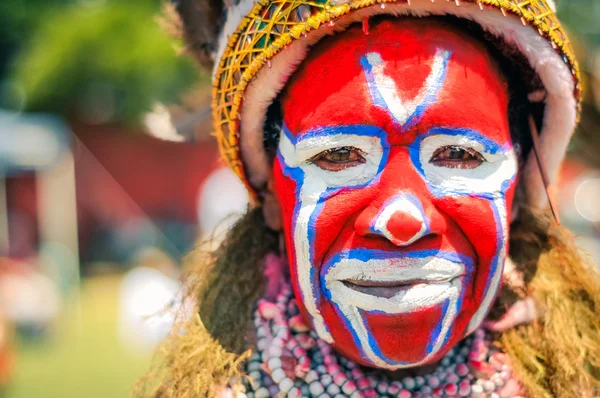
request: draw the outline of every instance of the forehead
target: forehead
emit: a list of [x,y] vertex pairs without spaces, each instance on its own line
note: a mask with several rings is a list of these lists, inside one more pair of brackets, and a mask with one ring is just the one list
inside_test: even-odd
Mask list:
[[[356,26],[317,45],[293,76],[282,96],[285,124],[291,134],[300,135],[327,126],[362,125],[376,125],[388,133],[391,141],[414,139],[415,135],[426,132],[433,127],[468,128],[501,142],[507,140],[507,85],[493,58],[482,44],[448,24],[437,20],[388,19],[377,22],[371,21],[368,34],[364,33],[360,26]],[[395,118],[388,108],[377,101],[374,85],[380,91],[386,91],[400,103],[422,101],[418,123],[407,125]],[[444,62],[444,72],[438,75],[438,86],[435,94],[425,98],[418,97],[431,82],[432,71],[435,63]],[[377,63],[377,73],[386,78],[374,82],[368,71]]]

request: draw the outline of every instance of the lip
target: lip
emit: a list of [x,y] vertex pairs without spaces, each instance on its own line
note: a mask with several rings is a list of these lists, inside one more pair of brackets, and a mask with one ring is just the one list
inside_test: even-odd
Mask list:
[[414,280],[378,282],[374,281],[346,280],[341,281],[344,285],[344,286],[357,292],[369,295],[388,299],[394,297],[400,293],[405,292],[413,288],[422,287],[429,284],[450,282],[451,280],[448,279],[436,281],[428,281],[424,279],[414,279]]
[[341,305],[376,311],[381,310],[393,313],[409,311],[442,302],[457,295],[468,272],[472,267],[472,261],[451,253],[432,252],[400,254],[392,253],[363,252],[354,257],[351,252],[329,266],[323,276],[324,288],[331,300]]

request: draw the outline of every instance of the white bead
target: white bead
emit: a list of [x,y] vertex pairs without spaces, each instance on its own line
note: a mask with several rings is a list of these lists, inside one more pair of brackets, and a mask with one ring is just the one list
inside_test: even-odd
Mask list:
[[305,378],[305,381],[310,384],[311,383],[319,378],[318,373],[314,370],[310,370],[307,374]]
[[388,385],[389,384],[384,381],[380,381],[377,385],[376,388],[377,392],[381,394],[385,394],[387,389]]
[[259,327],[256,331],[256,336],[257,338],[261,338],[266,337],[266,332],[265,328]]
[[483,391],[483,386],[479,385],[480,384],[476,384],[471,386],[471,392],[474,394],[482,394],[484,390]]
[[429,376],[427,380],[429,386],[435,389],[436,388],[440,385],[440,381],[437,377],[433,376]]
[[327,393],[333,396],[340,393],[341,392],[339,387],[335,384],[331,383],[327,388]]
[[286,378],[286,375],[282,368],[280,368],[273,371],[271,376],[274,382],[279,384],[282,381]]
[[281,345],[277,344],[275,344],[271,346],[268,351],[269,352],[269,356],[272,357],[280,358],[281,357],[283,353],[283,349]]
[[258,382],[260,381],[262,377],[260,372],[256,370],[249,372],[248,376],[253,380],[256,382]]
[[291,390],[294,386],[294,385],[293,381],[289,378],[285,377],[282,381],[278,383],[281,391],[282,392],[286,393]]
[[313,396],[317,396],[323,393],[324,393],[325,390],[323,386],[320,382],[316,381],[313,381],[310,385],[309,387],[310,391]]
[[494,391],[496,386],[495,385],[491,380],[486,380],[488,381],[484,381],[483,386],[484,390],[487,392],[492,392]]
[[331,376],[327,374],[323,374],[320,378],[320,380],[323,386],[326,388],[333,382],[333,380]]
[[270,393],[268,389],[264,387],[260,387],[255,393],[255,397],[258,398],[268,398],[270,397]]
[[281,340],[286,341],[290,338],[290,334],[289,329],[285,328],[282,328],[277,332],[276,337]]
[[272,371],[276,371],[274,370],[279,369],[282,367],[282,363],[280,358],[278,357],[273,357],[269,359],[267,363],[268,368]]
[[247,367],[247,371],[250,372],[256,371],[260,370],[260,363],[257,361],[253,361],[249,363]]
[[357,387],[355,383],[353,381],[349,380],[343,384],[341,388],[343,393],[347,395],[345,396],[348,396],[357,391]]
[[262,339],[258,339],[257,343],[257,347],[259,351],[264,351],[267,347],[267,342],[265,338],[260,338]]
[[413,378],[409,377],[406,377],[402,379],[402,385],[408,390],[412,390],[414,387],[415,389],[415,384],[416,384]]
[[497,387],[502,387],[505,383],[504,379],[502,377],[499,373],[497,373],[493,375],[492,376],[490,379],[495,385]]

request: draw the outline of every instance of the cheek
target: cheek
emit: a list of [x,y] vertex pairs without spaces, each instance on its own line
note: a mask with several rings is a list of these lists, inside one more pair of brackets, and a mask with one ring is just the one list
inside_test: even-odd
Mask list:
[[[301,232],[308,235],[311,254],[310,265],[319,268],[336,240],[345,230],[348,235],[353,235],[355,222],[357,214],[373,201],[377,192],[377,183],[366,187],[354,188],[342,188],[337,191],[329,192],[326,199],[321,199],[311,216],[307,231]],[[296,260],[293,254],[295,250],[294,228],[300,201],[300,184],[284,173],[279,159],[276,159],[273,170],[275,186],[275,192],[281,206],[286,243],[290,264],[295,267]]]
[[482,300],[486,291],[489,277],[493,272],[496,266],[502,267],[505,259],[505,253],[507,252],[509,216],[514,194],[514,182],[505,193],[504,199],[498,199],[494,201],[482,197],[468,196],[448,197],[437,199],[435,204],[437,208],[444,212],[452,222],[458,226],[476,253],[476,266],[472,280],[473,287],[470,301],[476,305]]
[[375,188],[360,188],[358,189],[346,189],[327,199],[318,209],[313,216],[313,221],[310,227],[314,234],[314,238],[310,243],[313,247],[313,263],[321,265],[331,250],[333,245],[341,234],[352,236],[354,235],[354,225],[356,221],[357,214],[369,204],[373,199],[375,192]]

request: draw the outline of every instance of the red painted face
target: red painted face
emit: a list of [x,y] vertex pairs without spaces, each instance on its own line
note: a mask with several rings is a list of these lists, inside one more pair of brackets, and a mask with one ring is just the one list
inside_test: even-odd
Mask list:
[[508,221],[517,169],[507,118],[507,85],[484,46],[443,23],[434,21],[386,20],[372,27],[367,35],[357,26],[315,47],[288,84],[282,98],[284,125],[274,169],[277,196],[281,204],[293,286],[303,315],[309,320],[318,334],[346,356],[365,365],[391,369],[416,366],[436,361],[461,339],[480,325],[497,293],[507,250]]

